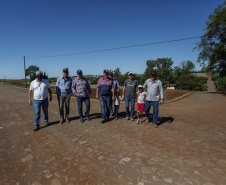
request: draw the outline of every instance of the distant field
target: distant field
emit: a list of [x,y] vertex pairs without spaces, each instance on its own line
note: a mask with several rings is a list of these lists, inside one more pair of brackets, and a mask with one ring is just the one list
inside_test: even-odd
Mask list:
[[206,73],[192,73],[190,74],[196,76],[201,77],[208,78],[208,74]]
[[[166,93],[166,101],[170,101],[177,98],[182,96],[188,93],[191,93],[196,91],[183,90],[179,90],[175,89],[177,90],[167,90]],[[5,84],[8,85],[10,85],[20,87],[25,87],[25,81],[23,80],[6,80]],[[91,99],[95,99],[96,91],[96,85],[91,85],[92,91],[92,95]],[[54,94],[55,92],[55,83],[53,84],[51,84],[51,89]],[[27,82],[27,88],[29,88],[30,84],[30,82]],[[120,95],[122,95],[122,86],[120,89]],[[0,79],[0,83],[3,83],[4,79],[2,82]],[[164,97],[165,95],[165,89],[164,91]]]

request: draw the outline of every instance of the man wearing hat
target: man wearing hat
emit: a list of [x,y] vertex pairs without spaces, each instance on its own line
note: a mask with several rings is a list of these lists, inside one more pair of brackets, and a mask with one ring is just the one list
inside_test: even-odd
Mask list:
[[145,109],[146,123],[148,123],[150,119],[150,115],[149,111],[151,107],[152,104],[153,106],[153,124],[156,129],[159,126],[157,125],[158,121],[158,116],[159,98],[159,93],[161,97],[160,104],[163,104],[164,100],[163,90],[162,86],[162,82],[156,78],[157,74],[156,71],[151,71],[151,78],[146,80],[143,86],[144,90],[145,89],[147,88],[147,92],[145,104]]
[[[113,79],[108,76],[109,75],[109,71],[105,69],[103,72],[103,77],[100,78],[97,84],[96,97],[96,99],[99,99],[101,106],[101,123],[105,123],[104,122],[109,120],[110,112],[110,105],[111,97],[114,102],[115,85],[114,87]],[[105,108],[106,106],[107,112],[106,114]]]
[[[68,76],[69,72],[68,73],[68,68],[64,68],[62,73],[63,75],[58,78],[56,83],[56,87],[55,88],[58,99],[59,108],[60,114],[60,123],[63,124],[65,118],[67,123],[69,123],[69,115],[70,99],[72,91],[71,92],[72,79]],[[66,114],[64,118],[64,115],[64,106],[65,104]]]
[[72,91],[73,93],[77,98],[78,109],[80,121],[82,123],[84,122],[83,115],[83,102],[85,103],[86,107],[85,115],[88,121],[90,121],[89,115],[90,111],[90,105],[91,89],[90,85],[87,79],[84,77],[83,76],[82,70],[77,70],[77,78],[74,79],[72,83]]
[[[133,79],[133,73],[131,72],[128,73],[129,79],[125,80],[123,89],[122,100],[125,97],[126,116],[126,117],[127,120],[132,119],[130,120],[134,121],[134,117],[133,119],[134,113],[134,109],[136,94],[136,90],[138,86],[138,81]],[[129,102],[131,102],[131,112],[129,115]]]

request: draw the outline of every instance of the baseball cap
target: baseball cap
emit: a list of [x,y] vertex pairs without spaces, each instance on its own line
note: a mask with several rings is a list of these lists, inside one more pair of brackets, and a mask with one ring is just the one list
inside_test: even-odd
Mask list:
[[77,74],[82,73],[82,70],[78,69],[80,70],[77,70]]
[[106,68],[103,72],[103,73],[108,74],[109,74],[109,72]]
[[157,75],[156,71],[151,71],[151,76],[157,76]]
[[129,71],[128,76],[132,76],[133,74],[134,73],[130,72]]
[[113,73],[111,72],[109,72],[109,75],[113,76]]
[[68,72],[68,68],[64,68],[63,71],[64,72]]
[[138,85],[138,88],[143,88],[143,86],[142,85]]

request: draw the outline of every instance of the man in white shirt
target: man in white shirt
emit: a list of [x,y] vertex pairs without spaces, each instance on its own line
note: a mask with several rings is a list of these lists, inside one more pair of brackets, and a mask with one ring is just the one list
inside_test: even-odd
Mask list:
[[40,126],[39,125],[40,121],[40,117],[41,105],[44,113],[44,121],[48,126],[48,92],[50,96],[50,101],[52,101],[52,93],[50,87],[51,87],[48,81],[44,79],[43,80],[43,75],[42,71],[37,71],[36,74],[36,79],[32,81],[30,85],[29,96],[29,104],[32,105],[32,94],[34,94],[34,101],[35,119],[35,127],[34,131],[38,131]]

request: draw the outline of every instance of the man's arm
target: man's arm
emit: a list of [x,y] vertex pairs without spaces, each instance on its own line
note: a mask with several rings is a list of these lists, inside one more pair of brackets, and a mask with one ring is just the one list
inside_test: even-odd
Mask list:
[[164,95],[162,85],[161,81],[159,87],[161,97],[160,104],[163,104],[164,102]]
[[98,101],[99,97],[99,88],[97,86],[96,91],[96,98]]
[[52,101],[52,93],[51,88],[48,88],[48,92],[50,96],[50,101]]
[[123,87],[122,100],[123,100],[125,96],[126,86]]
[[60,95],[59,86],[59,78],[58,78],[56,83],[55,90],[57,95]]
[[91,95],[92,91],[88,80],[87,81],[87,87],[88,91],[88,95],[91,99]]
[[32,97],[33,91],[31,90],[29,90],[29,104],[32,105]]

